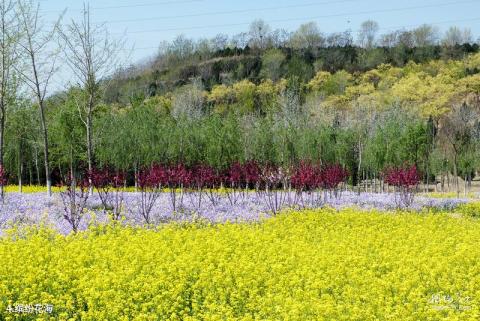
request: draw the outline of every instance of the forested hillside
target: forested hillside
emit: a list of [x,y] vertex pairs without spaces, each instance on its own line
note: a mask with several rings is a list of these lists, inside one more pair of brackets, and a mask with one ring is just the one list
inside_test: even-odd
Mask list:
[[436,26],[423,25],[410,30],[398,30],[379,35],[379,25],[372,21],[365,21],[358,32],[347,31],[329,34],[322,33],[314,22],[301,25],[294,33],[283,30],[272,30],[262,19],[252,22],[249,31],[230,37],[221,33],[212,39],[193,40],[181,35],[170,43],[166,42],[162,43],[157,55],[141,63],[119,71],[109,85],[105,97],[108,103],[128,104],[133,99],[165,94],[196,79],[201,80],[203,88],[210,91],[215,85],[224,84],[230,85],[246,79],[258,85],[262,80],[269,79],[275,82],[283,78],[297,77],[303,82],[309,82],[319,70],[334,73],[343,70],[353,74],[370,70],[382,64],[389,64],[395,67],[404,67],[408,62],[423,63],[435,60],[463,59],[467,54],[479,52],[479,45],[473,42],[470,31],[452,27],[445,34],[441,34]]

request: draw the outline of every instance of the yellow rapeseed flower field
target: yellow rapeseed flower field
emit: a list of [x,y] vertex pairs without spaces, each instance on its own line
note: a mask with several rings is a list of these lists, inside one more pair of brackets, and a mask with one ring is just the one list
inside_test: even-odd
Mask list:
[[[445,320],[480,320],[480,221],[473,218],[455,218],[445,214],[364,212],[351,209],[339,211],[325,209],[316,211],[288,212],[260,223],[238,224],[170,224],[154,229],[113,226],[98,226],[75,235],[63,236],[44,228],[28,231],[12,231],[0,241],[0,320],[210,320],[390,320],[394,321]],[[52,304],[52,313],[19,315],[9,310],[16,304]]]
[[[23,186],[22,187],[22,193],[34,193],[47,192],[47,187],[39,185],[25,185]],[[19,192],[19,187],[16,185],[9,185],[5,186],[5,192],[8,193],[15,192]],[[59,192],[63,189],[57,186],[52,186],[52,192]]]

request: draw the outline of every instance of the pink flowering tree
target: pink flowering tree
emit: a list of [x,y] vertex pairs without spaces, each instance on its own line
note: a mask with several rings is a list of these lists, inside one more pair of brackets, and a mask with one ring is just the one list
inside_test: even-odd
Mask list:
[[[296,191],[295,202],[296,205],[304,208],[308,205],[315,207],[324,204],[328,191],[336,197],[340,197],[339,185],[347,179],[349,175],[348,171],[338,164],[323,166],[317,164],[313,164],[309,162],[302,161],[292,169],[291,184]],[[322,189],[324,193],[323,201],[322,198]]]
[[262,169],[260,176],[260,180],[258,193],[261,199],[263,199],[269,211],[274,215],[278,214],[282,208],[289,204],[288,200],[289,192],[288,187],[290,183],[290,171],[283,168],[272,165],[265,165]]
[[147,169],[142,170],[137,176],[137,184],[139,188],[140,192],[141,201],[140,202],[140,214],[148,225],[152,223],[151,212],[156,202],[160,196],[163,188],[167,185],[167,181],[168,174],[167,169],[163,166],[159,165],[155,165]]
[[332,194],[336,197],[340,197],[341,194],[339,188],[340,184],[346,181],[349,176],[348,170],[344,168],[339,164],[333,164],[323,168],[321,173],[322,179],[322,184],[324,189]]
[[121,212],[124,202],[124,188],[126,177],[125,173],[122,171],[117,171],[110,176],[110,182],[113,189],[113,197],[111,201],[112,212],[114,220],[119,220]]
[[192,173],[184,164],[180,163],[179,164],[168,167],[166,171],[166,176],[165,178],[166,184],[169,190],[170,199],[173,211],[182,210],[184,209],[183,203],[184,197],[184,189],[192,186]]
[[242,188],[242,184],[244,180],[243,169],[244,171],[242,164],[238,162],[234,162],[223,174],[221,178],[222,179],[222,183],[226,188],[226,194],[231,205],[235,205],[238,201],[241,194],[240,189]]
[[123,187],[125,179],[125,173],[118,171],[113,171],[107,168],[99,169],[94,168],[89,173],[90,181],[97,191],[105,211],[110,212],[114,220],[118,220],[120,217],[123,204]]
[[261,170],[260,166],[255,160],[251,160],[242,165],[242,170],[243,182],[245,190],[252,188],[256,190],[259,186],[260,182]]
[[206,165],[197,165],[192,168],[191,173],[191,179],[188,180],[196,196],[196,200],[191,203],[198,209],[202,208],[201,207],[203,198],[206,193],[211,202],[215,206],[218,202],[218,193],[214,190],[220,186],[219,176],[217,172],[213,167]]
[[416,187],[420,180],[420,175],[416,167],[417,166],[404,166],[402,167],[394,167],[386,169],[383,174],[387,183],[395,187],[395,200],[397,208],[406,207],[410,207],[413,203],[416,190]]
[[[320,190],[323,180],[321,169],[320,165],[315,165],[309,162],[302,161],[292,169],[291,186],[296,190],[294,203],[302,208],[306,208],[308,204],[315,205],[319,205],[321,202],[321,195]],[[307,197],[307,200],[304,198]]]

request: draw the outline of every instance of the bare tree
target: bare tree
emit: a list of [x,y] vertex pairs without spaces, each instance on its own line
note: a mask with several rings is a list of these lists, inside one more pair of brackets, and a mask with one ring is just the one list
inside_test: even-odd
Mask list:
[[374,46],[375,42],[376,36],[379,30],[379,26],[377,22],[372,20],[367,20],[361,24],[360,29],[358,35],[358,41],[361,46],[365,48],[371,48]]
[[248,34],[245,32],[243,32],[232,36],[230,45],[234,48],[244,48],[247,46],[248,42]]
[[[16,9],[16,1],[12,0],[0,0],[0,88],[0,169],[4,164],[4,148],[5,128],[8,105],[12,102],[16,95],[17,84],[14,67],[19,62],[17,46],[20,40],[21,34],[18,22],[18,15]],[[0,187],[0,196],[4,196],[3,184]]]
[[458,169],[459,157],[462,151],[469,146],[474,133],[476,122],[479,116],[479,112],[477,108],[464,102],[462,103],[453,105],[450,113],[445,116],[441,123],[440,131],[441,139],[451,154],[453,162],[453,173],[457,195],[458,197],[460,192],[458,177]]
[[463,29],[463,30],[455,26],[451,26],[446,32],[442,41],[442,43],[446,46],[451,47],[457,45],[461,45],[467,43],[471,43],[472,41],[472,35],[471,30],[467,28]]
[[215,37],[211,39],[211,43],[213,48],[213,50],[217,51],[220,50],[224,50],[227,46],[229,39],[228,35],[220,33],[215,36]]
[[399,32],[398,40],[401,45],[407,48],[413,48],[415,45],[415,41],[414,36],[412,31],[403,31]]
[[398,44],[399,40],[399,31],[394,31],[392,32],[391,32],[381,35],[379,42],[382,47],[386,47],[390,48],[395,46]]
[[272,45],[275,47],[285,47],[291,37],[291,32],[288,31],[284,29],[275,29],[271,34]]
[[431,45],[435,45],[438,41],[439,37],[439,32],[438,28],[431,25],[430,25],[425,24],[420,26],[413,30],[413,34],[416,48],[417,47],[423,47]]
[[305,48],[309,49],[321,47],[325,46],[325,37],[320,31],[316,23],[311,21],[310,23],[302,24],[298,29],[291,37],[290,42],[292,47],[296,49],[305,49]]
[[195,79],[191,85],[184,86],[180,88],[174,92],[171,115],[178,121],[183,119],[192,120],[197,120],[203,116],[204,112],[204,103],[203,87],[200,79]]
[[51,185],[51,177],[49,165],[49,145],[46,114],[46,105],[45,101],[51,80],[57,69],[57,61],[59,54],[59,50],[53,46],[52,41],[56,36],[61,17],[56,22],[52,27],[47,27],[40,15],[40,6],[28,0],[18,0],[18,13],[23,35],[23,40],[19,43],[28,65],[26,70],[17,69],[26,85],[32,90],[39,108],[43,139],[45,175],[48,195],[52,196]]
[[81,21],[76,21],[72,20],[70,24],[60,31],[60,37],[63,41],[65,46],[65,59],[73,74],[79,87],[83,90],[83,96],[81,100],[78,104],[80,117],[86,129],[87,160],[89,172],[93,169],[94,164],[93,119],[94,113],[97,106],[101,91],[101,83],[108,76],[116,70],[119,64],[119,54],[123,47],[123,41],[112,38],[104,24],[94,26],[91,21],[91,14],[88,5],[84,4],[83,15]]
[[352,45],[353,41],[352,37],[351,32],[350,30],[347,30],[343,32],[338,32],[329,34],[326,40],[326,43],[327,47],[344,47]]
[[270,36],[271,28],[264,20],[258,19],[252,22],[249,29],[250,43],[249,45],[253,48],[260,49],[265,49],[268,45],[270,40]]

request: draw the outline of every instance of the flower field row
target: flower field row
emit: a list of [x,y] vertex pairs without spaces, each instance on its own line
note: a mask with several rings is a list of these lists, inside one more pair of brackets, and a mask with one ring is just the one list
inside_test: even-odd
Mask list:
[[[37,185],[25,185],[27,186],[22,186],[22,193],[39,193],[41,192],[45,193],[47,192],[47,188],[45,186]],[[4,192],[9,193],[15,193],[19,192],[19,187],[16,185],[8,185],[4,186]],[[60,192],[64,189],[63,188],[59,186],[54,186],[53,188],[52,186],[52,191],[56,193]]]
[[[194,192],[187,192],[182,195],[180,191],[174,194],[170,191],[160,192],[149,213],[149,223],[155,225],[171,221],[185,221],[202,220],[212,222],[242,222],[257,221],[261,218],[272,216],[268,200],[274,198],[274,194],[258,193],[253,191],[233,194],[233,190],[210,194]],[[58,192],[51,197],[43,193],[22,194],[18,193],[10,193],[5,196],[4,204],[0,202],[0,231],[13,225],[33,225],[46,224],[66,235],[72,231],[72,226],[64,218],[64,205]],[[391,193],[363,193],[359,194],[349,191],[344,191],[335,195],[328,193],[313,193],[303,192],[300,197],[296,192],[281,192],[282,209],[299,208],[298,204],[302,204],[304,208],[313,208],[328,207],[339,209],[354,207],[368,210],[375,209],[386,211],[395,209],[395,195]],[[120,195],[122,202],[119,212],[119,217],[125,224],[139,226],[146,224],[141,210],[142,206],[141,193],[125,192]],[[93,219],[97,222],[104,223],[110,220],[111,211],[105,209],[97,192],[92,196],[88,197],[84,210],[80,218],[78,229],[82,230],[86,229]],[[452,211],[460,205],[471,201],[467,199],[430,198],[418,196],[410,208],[417,211],[427,208],[433,208],[444,211]],[[172,200],[173,194],[178,198],[176,211],[172,206]],[[215,205],[210,202],[209,197],[214,197]],[[202,198],[199,206],[200,197]]]
[[[89,231],[64,236],[48,230],[12,231],[0,241],[0,314],[4,320],[92,320],[362,320],[478,320],[480,316],[479,256],[480,221],[466,218],[458,219],[442,214],[424,215],[346,210],[337,211],[324,209],[288,213],[256,223],[208,225],[171,223],[156,229],[141,229],[116,225],[92,227]],[[6,311],[10,305],[51,304],[53,313],[38,315],[21,315]]]
[[[235,212],[235,207],[241,205],[241,209],[249,211],[242,220],[249,216],[263,214],[275,215],[285,208],[301,209],[322,207],[333,201],[337,206],[341,195],[347,189],[348,170],[338,164],[331,165],[302,161],[295,165],[285,167],[259,163],[253,160],[244,163],[234,162],[227,168],[222,170],[203,164],[188,167],[181,163],[170,165],[154,164],[135,173],[135,186],[140,191],[134,207],[127,210],[125,194],[128,179],[126,172],[111,169],[107,167],[102,169],[94,168],[86,172],[68,173],[59,192],[63,218],[75,233],[85,224],[85,214],[94,207],[103,209],[103,214],[107,214],[114,220],[119,220],[127,213],[131,216],[138,216],[147,224],[156,224],[155,210],[167,190],[171,211],[175,216],[187,214],[200,215],[204,214],[212,220],[212,212],[217,218],[218,208],[224,208],[223,212],[228,216]],[[399,168],[387,168],[383,174],[383,181],[395,188],[393,201],[390,196],[386,198],[398,208],[410,208],[414,203],[414,196],[420,175],[415,166]],[[6,173],[0,167],[0,185],[6,183]],[[101,205],[91,205],[94,190],[100,201]],[[10,216],[17,214],[16,203],[10,202]],[[5,203],[3,189],[0,198],[3,208]],[[231,208],[224,206],[225,196]],[[164,215],[170,211],[164,209],[160,212]],[[33,217],[26,217],[31,221]]]

